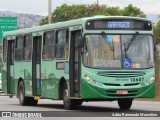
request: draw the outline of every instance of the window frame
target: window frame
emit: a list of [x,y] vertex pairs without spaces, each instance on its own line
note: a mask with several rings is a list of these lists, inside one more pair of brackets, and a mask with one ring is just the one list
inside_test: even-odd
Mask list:
[[[44,32],[43,37],[43,43],[42,54],[42,59],[43,61],[47,61],[54,60],[55,56],[55,52],[56,38],[56,31],[55,30],[52,30]],[[45,54],[44,50],[45,52],[45,47],[52,47],[53,48],[52,57],[50,58],[45,58],[45,56],[43,54]],[[46,38],[45,38],[47,33],[48,35],[49,33],[53,33],[53,44],[46,44]]]
[[[20,36],[16,36],[15,43],[15,52],[14,61],[19,62],[24,60],[23,56],[24,58],[24,36],[22,35],[18,35]],[[16,56],[17,58],[17,51],[22,51],[21,55],[21,59],[17,59]],[[21,47],[16,46],[20,43],[18,43],[18,38],[20,38],[21,36]]]
[[[56,38],[55,51],[55,59],[62,60],[67,60],[69,56],[69,29],[67,28],[65,29],[60,29],[56,31]],[[66,53],[66,55],[67,57],[62,57],[64,58],[60,57],[57,57],[57,52],[58,48],[56,47],[60,46],[64,47],[62,48],[68,48],[68,53]],[[58,34],[60,31],[65,31],[65,39],[66,39],[64,43],[62,42],[63,43],[59,43]],[[65,49],[64,51],[64,56],[65,56]],[[68,47],[66,47],[66,46],[67,46]]]
[[[27,34],[23,36],[23,61],[28,62],[30,62],[32,59],[32,50],[33,42],[33,38],[32,34]],[[30,53],[30,58],[29,59],[25,59],[25,53],[26,49],[28,49]],[[30,44],[26,45],[26,38],[28,36],[32,38],[27,40],[31,41]]]

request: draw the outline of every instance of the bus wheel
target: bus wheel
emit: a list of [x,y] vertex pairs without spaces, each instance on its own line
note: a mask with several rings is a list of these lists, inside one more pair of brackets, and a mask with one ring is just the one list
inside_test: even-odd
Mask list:
[[70,110],[71,109],[74,107],[73,100],[71,100],[69,96],[68,91],[66,88],[63,93],[63,101],[64,107],[66,110]]
[[28,104],[28,100],[26,96],[25,98],[25,90],[23,81],[20,81],[19,85],[18,89],[19,88],[18,90],[19,94],[19,101],[20,105],[25,106]]
[[122,109],[131,109],[129,108],[133,105],[132,104],[133,99],[120,99],[118,100],[118,104],[121,110]]

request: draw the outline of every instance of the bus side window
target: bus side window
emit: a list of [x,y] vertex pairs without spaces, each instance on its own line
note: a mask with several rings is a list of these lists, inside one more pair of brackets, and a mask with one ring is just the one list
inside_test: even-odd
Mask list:
[[31,55],[32,51],[32,35],[28,35],[24,36],[24,55],[23,59],[24,57],[24,61],[31,61],[31,57],[32,53]]
[[42,56],[43,60],[50,60],[54,59],[55,44],[55,31],[50,31],[44,34],[43,45],[43,54],[42,52],[43,55]]
[[15,61],[22,61],[23,59],[23,36],[18,36],[16,39],[15,52]]
[[68,47],[69,35],[69,31],[67,30],[62,29],[64,30],[60,30],[57,32],[57,36],[56,39],[57,37],[56,42],[56,53],[55,57],[59,59],[67,59],[68,57]]

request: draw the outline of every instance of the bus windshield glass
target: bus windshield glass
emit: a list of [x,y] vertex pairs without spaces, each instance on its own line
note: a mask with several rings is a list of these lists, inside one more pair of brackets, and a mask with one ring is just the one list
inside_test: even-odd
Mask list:
[[149,68],[154,66],[153,44],[153,40],[151,35],[137,35],[132,34],[134,35],[86,35],[85,38],[84,50],[83,57],[83,62],[85,66],[95,68],[121,68],[128,69],[145,68]]

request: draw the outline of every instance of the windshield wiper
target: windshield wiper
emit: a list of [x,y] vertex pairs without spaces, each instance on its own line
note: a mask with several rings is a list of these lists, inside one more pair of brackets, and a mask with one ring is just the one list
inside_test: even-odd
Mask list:
[[139,33],[140,32],[136,32],[132,37],[128,44],[126,45],[125,50],[125,51],[129,51],[128,50],[132,44]]
[[102,30],[101,34],[104,39],[107,43],[107,46],[108,44],[112,52],[113,50],[114,52],[114,44],[113,46],[111,42],[109,42],[109,40],[105,32],[103,31]]

